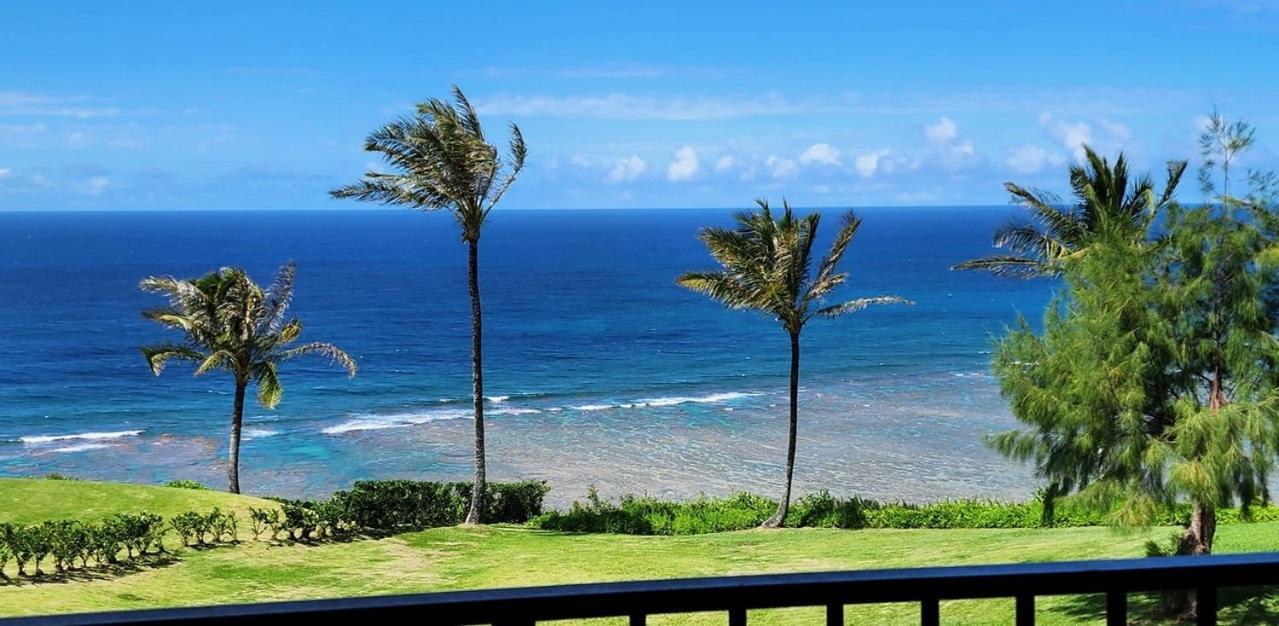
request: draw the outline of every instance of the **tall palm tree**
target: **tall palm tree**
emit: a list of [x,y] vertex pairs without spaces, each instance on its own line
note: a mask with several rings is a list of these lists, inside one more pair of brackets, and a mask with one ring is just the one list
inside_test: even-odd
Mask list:
[[224,268],[196,279],[179,279],[169,276],[151,276],[140,282],[141,290],[166,296],[170,306],[142,312],[144,317],[186,334],[183,341],[142,347],[142,351],[153,373],[158,377],[171,359],[196,362],[195,375],[199,376],[213,370],[224,370],[232,374],[235,384],[228,466],[229,492],[239,493],[239,453],[245,395],[250,382],[257,385],[257,401],[265,408],[275,408],[284,393],[278,370],[279,364],[302,355],[321,355],[345,368],[352,377],[356,374],[356,363],[346,352],[329,343],[314,342],[293,346],[302,333],[302,322],[296,318],[285,318],[292,297],[296,265],[291,262],[279,269],[272,284],[265,290],[254,283],[241,268]]
[[503,158],[496,147],[485,139],[477,113],[461,91],[453,86],[454,104],[433,98],[418,104],[415,115],[391,122],[367,136],[365,151],[381,153],[392,173],[368,172],[360,182],[333,190],[332,196],[409,207],[427,211],[448,210],[460,226],[462,241],[468,245],[468,281],[472,319],[472,385],[474,421],[475,471],[471,500],[465,524],[480,523],[486,484],[482,359],[482,319],[478,275],[478,243],[486,218],[523,169],[527,150],[518,126],[510,124],[509,157]]
[[836,317],[878,304],[910,302],[895,296],[881,296],[856,299],[838,304],[827,304],[826,300],[849,276],[836,269],[862,222],[850,210],[825,257],[817,261],[816,273],[811,270],[815,260],[812,253],[820,220],[819,212],[798,217],[784,199],[782,217],[775,219],[766,200],[757,200],[759,210],[741,212],[736,216],[737,228],[704,228],[700,234],[711,255],[723,268],[719,271],[685,273],[676,280],[679,285],[708,296],[732,309],[755,310],[770,315],[780,322],[790,339],[789,436],[784,487],[777,511],[763,523],[763,527],[778,527],[783,524],[788,511],[793,479],[798,423],[798,398],[801,331],[815,317]]
[[1127,160],[1121,151],[1113,166],[1090,147],[1084,145],[1085,163],[1069,166],[1069,177],[1074,203],[1068,205],[1053,193],[1025,188],[1011,182],[1004,183],[1014,202],[1021,205],[1030,212],[1030,219],[1013,219],[998,229],[993,238],[994,247],[1007,249],[1011,253],[974,259],[955,265],[952,270],[987,270],[997,275],[1024,278],[1061,275],[1063,262],[1083,252],[1105,228],[1119,228],[1129,237],[1143,238],[1155,216],[1173,200],[1175,190],[1187,166],[1186,161],[1169,161],[1164,190],[1158,195],[1149,176],[1143,176],[1130,184]]

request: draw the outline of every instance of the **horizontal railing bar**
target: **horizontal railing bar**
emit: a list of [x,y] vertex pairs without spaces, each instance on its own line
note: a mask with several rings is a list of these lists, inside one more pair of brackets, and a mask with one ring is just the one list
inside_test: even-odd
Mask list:
[[116,625],[129,623],[160,624],[243,624],[284,616],[294,620],[316,617],[356,619],[417,620],[429,614],[433,624],[464,624],[601,617],[848,604],[903,602],[933,602],[937,600],[1144,591],[1197,588],[1207,579],[1217,587],[1279,584],[1279,553],[1247,554],[850,571],[739,576],[602,583],[281,602],[0,619],[0,626]]

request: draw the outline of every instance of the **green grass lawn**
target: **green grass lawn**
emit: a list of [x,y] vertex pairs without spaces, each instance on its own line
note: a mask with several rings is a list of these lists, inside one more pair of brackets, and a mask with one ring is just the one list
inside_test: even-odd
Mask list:
[[[198,550],[171,546],[179,558],[153,567],[84,575],[74,581],[21,581],[0,585],[0,615],[7,615],[312,598],[649,578],[1139,556],[1147,537],[1165,538],[1171,529],[1125,534],[1102,528],[1034,530],[844,530],[810,529],[736,532],[682,537],[560,534],[517,527],[500,526],[476,529],[442,528],[381,539],[311,545],[282,545],[248,539],[238,545]],[[0,521],[33,521],[57,516],[94,518],[116,510],[149,510],[163,514],[218,505],[224,509],[256,506],[255,500],[220,493],[99,483],[4,479],[0,484]],[[1279,550],[1279,523],[1223,526],[1218,536],[1220,552]],[[1040,598],[1040,622],[1050,624],[1100,622],[1101,600],[1087,597]],[[1011,622],[1012,600],[944,602],[943,620],[951,623],[1002,624]],[[1279,623],[1279,597],[1240,601],[1227,598],[1224,623]],[[917,623],[917,607],[910,605],[875,605],[848,608],[848,623]],[[816,623],[821,617],[816,608],[753,613],[751,624]],[[723,624],[723,614],[654,619],[652,623]]]

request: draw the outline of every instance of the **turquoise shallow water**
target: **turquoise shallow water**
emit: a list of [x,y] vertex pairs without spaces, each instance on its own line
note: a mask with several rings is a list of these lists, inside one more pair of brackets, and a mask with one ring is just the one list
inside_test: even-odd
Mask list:
[[[217,374],[194,380],[181,366],[152,378],[136,348],[165,336],[138,314],[157,300],[135,289],[146,274],[195,275],[226,264],[243,265],[262,282],[288,258],[300,265],[295,311],[306,323],[304,338],[333,341],[359,358],[361,373],[354,381],[318,362],[292,362],[284,372],[286,396],[278,410],[249,409],[241,479],[251,491],[315,496],[367,477],[465,478],[469,471],[469,314],[465,286],[465,253],[449,217],[401,210],[298,212],[0,214],[0,472],[12,476],[60,471],[78,476],[153,482],[188,477],[221,485],[230,382]],[[774,491],[783,454],[787,344],[774,322],[753,314],[727,311],[673,283],[679,272],[711,266],[695,234],[701,225],[729,223],[730,211],[508,211],[495,213],[481,243],[492,474],[499,478],[534,477],[551,480],[558,503],[580,495],[590,483],[609,493],[628,491],[681,496],[744,489]],[[805,335],[799,487],[895,498],[926,499],[955,496],[1021,497],[1034,490],[1027,471],[1000,459],[981,446],[981,436],[1012,425],[988,368],[992,337],[1021,312],[1037,321],[1054,285],[948,271],[950,264],[989,251],[989,234],[1014,208],[869,209],[845,267],[852,273],[846,296],[898,294],[916,301],[912,307],[883,307],[811,326]]]

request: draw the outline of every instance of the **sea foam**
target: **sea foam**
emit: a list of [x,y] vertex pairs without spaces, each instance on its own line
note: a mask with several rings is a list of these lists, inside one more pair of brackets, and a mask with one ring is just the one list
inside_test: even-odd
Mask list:
[[80,443],[51,449],[49,452],[54,453],[71,453],[99,449],[113,448],[112,445],[101,443]]
[[666,407],[689,403],[715,403],[731,401],[743,398],[763,395],[759,393],[743,392],[725,392],[711,394],[703,396],[674,396],[639,399],[631,402],[608,404],[593,404],[579,405],[571,407],[579,411],[595,411],[613,409],[648,408]]
[[431,411],[408,412],[391,414],[374,414],[358,415],[347,421],[321,430],[325,434],[335,435],[366,430],[377,430],[407,427],[436,421],[471,417],[471,412],[462,410],[435,410]]
[[29,436],[20,437],[20,441],[27,444],[45,444],[59,441],[72,440],[88,440],[92,441],[107,440],[140,435],[143,431],[141,430],[129,430],[125,431],[101,432],[89,432],[66,435],[51,435]]

